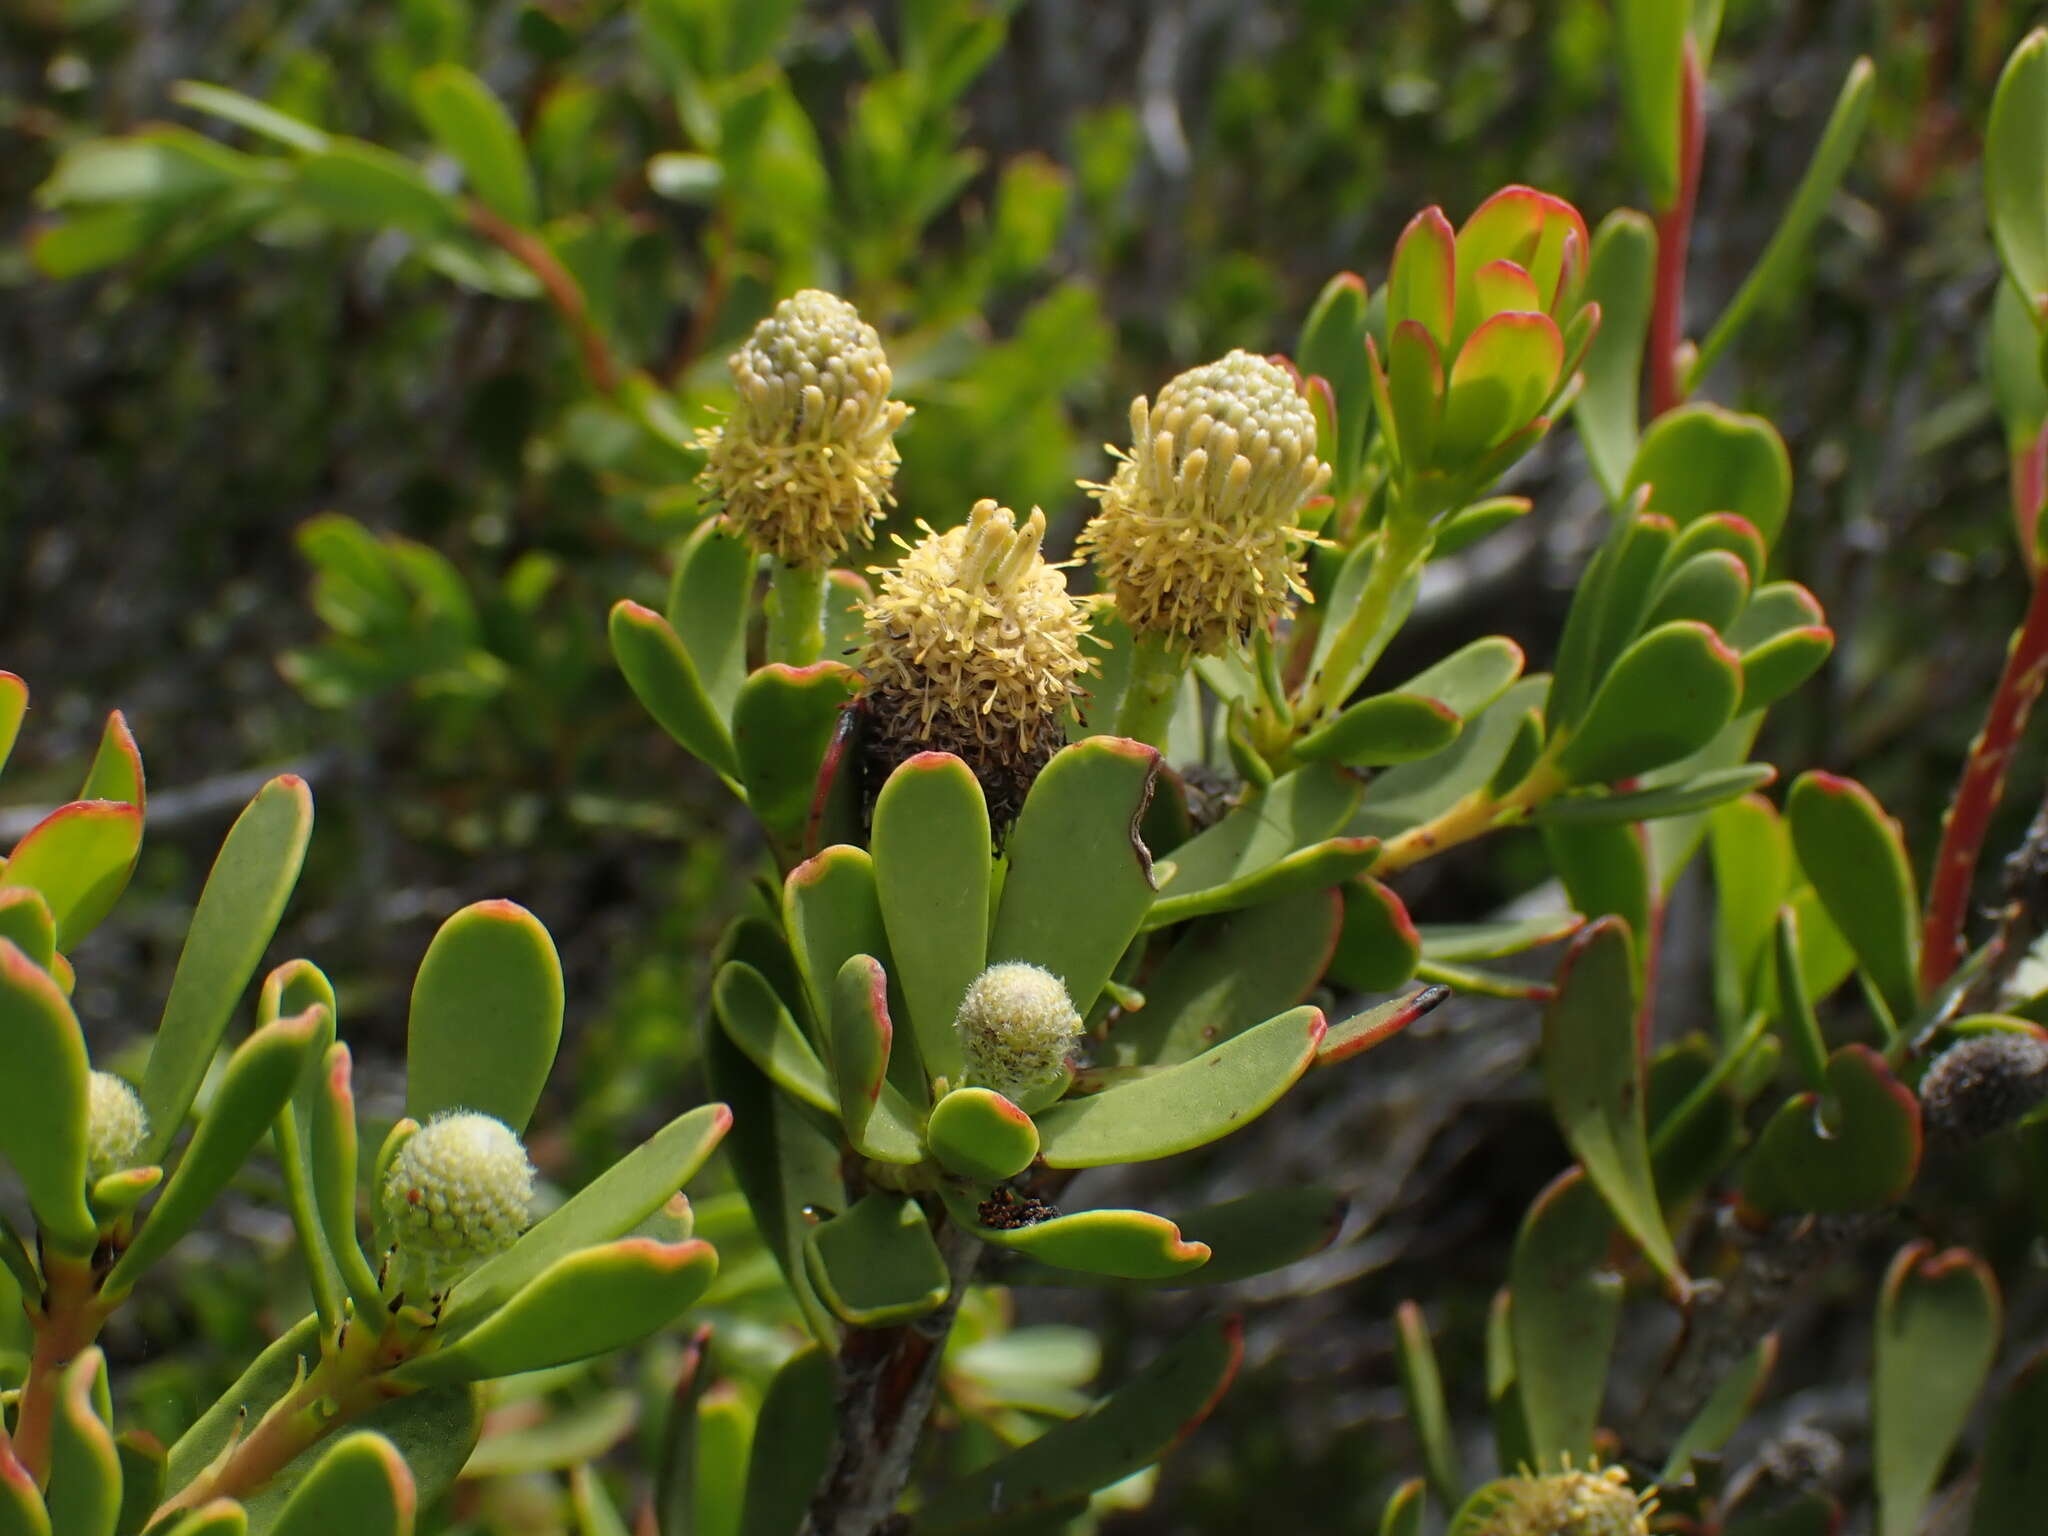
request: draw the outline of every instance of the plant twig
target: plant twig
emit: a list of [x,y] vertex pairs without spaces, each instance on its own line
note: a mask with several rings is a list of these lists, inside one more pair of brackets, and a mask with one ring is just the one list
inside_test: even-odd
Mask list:
[[596,324],[581,286],[540,237],[507,221],[479,201],[471,200],[466,209],[470,224],[480,234],[525,266],[541,284],[544,292],[573,335],[592,385],[606,395],[615,393],[620,383],[620,371],[608,344]]
[[2012,976],[2035,943],[2048,929],[2048,799],[2044,799],[2020,845],[2005,860],[2002,900],[1997,912],[1997,929],[1988,946],[1985,962],[1965,988],[1950,1011],[1953,1016],[1996,1010]]
[[[2048,581],[2036,576],[2025,617],[2013,638],[1983,726],[1972,743],[1954,796],[1943,820],[1941,842],[1932,870],[1921,943],[1920,968],[1923,992],[1937,988],[1950,976],[1962,953],[1962,934],[1975,873],[1991,818],[2002,797],[2006,774],[2033,706],[2048,681]],[[2013,476],[2015,498],[2033,497],[2037,513],[2042,459],[2048,455],[2048,427],[2041,437],[2016,459]]]
[[14,1432],[14,1453],[40,1485],[49,1477],[55,1409],[63,1370],[95,1340],[107,1314],[97,1301],[97,1277],[89,1264],[46,1249],[43,1254],[44,1293],[34,1317],[34,1339],[27,1375],[19,1397]]
[[1646,362],[1651,416],[1661,415],[1681,403],[1684,395],[1678,356],[1682,338],[1684,285],[1691,227],[1698,189],[1703,145],[1700,65],[1690,39],[1686,40],[1681,82],[1678,184],[1671,207],[1660,211],[1656,224],[1656,265]]

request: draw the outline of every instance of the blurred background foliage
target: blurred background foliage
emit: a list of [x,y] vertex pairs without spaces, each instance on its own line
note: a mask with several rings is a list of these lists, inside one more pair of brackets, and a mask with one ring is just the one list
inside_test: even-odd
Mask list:
[[[1354,267],[1376,286],[1400,225],[1430,201],[1458,218],[1502,182],[1532,181],[1598,215],[1642,198],[1623,156],[1604,0],[911,0],[871,5],[762,0],[364,0],[0,0],[0,661],[37,689],[13,783],[56,782],[120,705],[155,765],[151,833],[134,895],[81,958],[80,1014],[117,1050],[128,1010],[160,991],[208,850],[261,775],[289,764],[313,779],[321,825],[279,952],[314,954],[336,979],[372,1104],[376,1041],[400,1040],[406,976],[433,924],[470,896],[506,895],[535,909],[559,938],[569,975],[571,1091],[542,1107],[533,1148],[544,1169],[571,1176],[700,1094],[694,1037],[714,939],[765,863],[745,820],[636,710],[604,651],[603,613],[622,591],[658,604],[663,561],[697,516],[690,434],[721,406],[725,353],[778,296],[810,283],[839,288],[881,327],[912,405],[896,529],[957,521],[979,495],[1046,509],[1063,548],[1133,395],[1230,346],[1284,350],[1329,274]],[[1779,563],[1818,594],[1843,644],[1759,750],[1791,775],[1816,762],[1867,781],[1925,849],[2028,589],[2006,528],[2004,456],[1980,345],[1997,271],[1984,231],[1974,127],[2027,9],[1995,0],[1924,5],[1728,0],[1713,71],[1691,302],[1716,313],[1769,236],[1853,56],[1880,60],[1874,130],[1822,229],[1799,298],[1748,329],[1705,393],[1778,422],[1795,462],[1795,504]],[[1193,1170],[1186,1204],[1309,1171],[1353,1195],[1352,1244],[1242,1292],[1254,1366],[1142,1521],[1179,1530],[1365,1516],[1408,1453],[1390,1366],[1392,1301],[1428,1295],[1452,1382],[1480,1380],[1470,1344],[1521,1208],[1562,1157],[1525,1072],[1532,1013],[1460,1004]],[[1545,665],[1599,502],[1569,434],[1556,434],[1509,489],[1536,497],[1536,517],[1436,568],[1391,666],[1422,665],[1478,633],[1507,632]],[[166,1424],[293,1303],[285,1234],[253,1224],[186,1251],[181,1288],[121,1340]],[[584,298],[571,326],[490,220],[466,216],[421,83],[452,63],[488,82],[528,151],[538,237]],[[420,211],[396,228],[354,182],[313,201],[246,163],[209,182],[205,156],[278,154],[181,81],[209,82],[422,166]],[[1527,832],[1431,864],[1404,894],[1419,919],[1478,918],[1518,896],[1537,867]],[[1142,1351],[1196,1303],[1024,1296],[1021,1315],[1102,1325],[1108,1349]],[[1662,971],[1672,1029],[1708,1017],[1707,960],[1680,901]],[[121,161],[92,141],[176,123],[168,158]],[[1995,849],[2014,843],[2044,761],[2029,748]]]

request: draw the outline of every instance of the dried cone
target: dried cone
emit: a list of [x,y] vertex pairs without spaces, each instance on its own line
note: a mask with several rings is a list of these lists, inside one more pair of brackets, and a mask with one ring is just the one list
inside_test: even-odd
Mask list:
[[992,823],[999,832],[1013,821],[1036,774],[1065,741],[1065,716],[1092,661],[1081,653],[1087,603],[1068,594],[1064,572],[1043,559],[1044,514],[1036,508],[1019,528],[1010,510],[984,498],[961,527],[926,535],[891,568],[879,570],[879,593],[865,611],[866,642],[859,665],[870,683],[865,696],[867,781],[877,788],[898,764],[921,751],[952,752],[969,764],[983,787]]
[[1287,370],[1262,357],[1235,349],[1225,357],[1176,376],[1151,403],[1141,396],[1131,405],[1132,446],[1107,485],[1083,483],[1102,505],[1081,536],[1079,549],[1093,556],[1106,589],[1135,635],[1162,637],[1200,654],[1219,654],[1284,616],[1294,599],[1309,600],[1300,552],[1312,535],[1295,523],[1301,506],[1328,481],[1330,468],[1315,457],[1316,425],[1312,410]]
[[698,437],[708,456],[702,479],[730,522],[759,549],[790,565],[827,566],[854,543],[866,543],[884,506],[893,505],[892,480],[900,458],[892,438],[911,408],[888,397],[893,377],[877,333],[846,300],[819,290],[804,290],[781,302],[728,360],[740,401],[725,424]]

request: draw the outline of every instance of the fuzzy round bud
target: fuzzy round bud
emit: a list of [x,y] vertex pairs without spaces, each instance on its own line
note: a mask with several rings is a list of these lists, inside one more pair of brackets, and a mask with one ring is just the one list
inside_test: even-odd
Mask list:
[[1649,1536],[1648,1516],[1655,1502],[1641,1498],[1630,1488],[1627,1473],[1620,1467],[1580,1470],[1567,1469],[1550,1475],[1524,1475],[1502,1479],[1489,1486],[1486,1509],[1474,1536]]
[[128,1083],[111,1073],[93,1070],[88,1085],[88,1173],[93,1181],[132,1167],[148,1134],[148,1117],[139,1097]]
[[1295,598],[1309,599],[1300,550],[1313,535],[1296,523],[1301,507],[1327,483],[1331,469],[1317,458],[1315,416],[1289,372],[1265,358],[1235,349],[1222,359],[1187,371],[1166,384],[1152,403],[1140,396],[1131,406],[1132,445],[1108,484],[1083,484],[1102,506],[1081,535],[1080,550],[1092,554],[1105,586],[1134,634],[1162,636],[1202,654],[1219,654],[1284,615]]
[[1082,1033],[1082,1021],[1060,979],[1042,968],[1023,962],[1004,962],[985,969],[967,989],[954,1022],[965,1057],[969,1080],[1013,1098],[1059,1077]]
[[453,1111],[436,1116],[407,1140],[390,1166],[382,1192],[385,1215],[409,1273],[437,1291],[470,1266],[512,1245],[530,1222],[534,1171],[518,1138],[505,1124],[481,1112]]
[[967,523],[937,534],[931,531],[879,577],[878,594],[865,611],[865,643],[859,665],[867,680],[869,782],[879,786],[898,763],[923,750],[954,752],[976,772],[997,828],[1008,826],[1036,774],[1065,741],[1065,716],[1092,661],[1081,653],[1088,603],[1067,593],[1065,573],[1042,558],[1045,516],[1036,508],[1020,527],[1011,511],[986,498],[975,505]]
[[852,543],[866,541],[883,506],[893,504],[892,481],[900,457],[892,439],[911,408],[888,397],[893,377],[877,333],[846,300],[819,290],[804,290],[781,302],[727,361],[739,396],[736,409],[724,424],[699,435],[707,454],[703,482],[730,522],[758,548],[791,565],[826,566]]
[[1967,1144],[1999,1131],[2048,1098],[2048,1040],[2037,1031],[2000,1029],[1971,1036],[1948,1048],[1930,1065],[1918,1090],[1929,1129],[1951,1144]]

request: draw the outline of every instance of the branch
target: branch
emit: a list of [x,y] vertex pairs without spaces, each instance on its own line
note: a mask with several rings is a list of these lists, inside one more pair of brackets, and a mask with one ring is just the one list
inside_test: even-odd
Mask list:
[[1704,133],[1699,62],[1689,38],[1685,47],[1681,81],[1678,186],[1672,205],[1660,213],[1656,222],[1656,266],[1646,359],[1651,416],[1662,415],[1682,402],[1684,393],[1677,361],[1682,335],[1685,271],[1700,174]]
[[608,344],[595,323],[581,286],[540,237],[507,221],[479,201],[471,200],[465,209],[473,229],[525,266],[541,284],[545,294],[573,335],[592,385],[605,395],[616,393],[621,375]]

